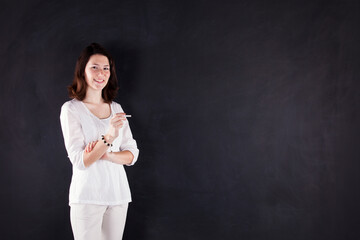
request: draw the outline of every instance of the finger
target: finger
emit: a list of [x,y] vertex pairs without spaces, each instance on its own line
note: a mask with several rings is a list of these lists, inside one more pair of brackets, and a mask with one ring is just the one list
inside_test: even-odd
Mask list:
[[114,117],[110,122],[110,124],[113,124],[120,120],[119,117]]
[[125,115],[127,114],[125,113],[118,113],[114,116],[124,120],[126,119]]
[[120,124],[124,124],[123,120],[120,120],[113,122],[111,125],[115,127],[119,125]]
[[124,117],[118,117],[120,118],[116,118],[115,117],[114,122],[120,121],[124,121],[127,119]]
[[109,122],[113,123],[120,120],[124,121],[127,119],[125,117],[121,116],[117,116],[115,117]]
[[88,148],[88,151],[91,152],[93,148],[92,145],[92,143],[91,143]]
[[97,142],[98,141],[93,141],[91,145],[91,150],[94,148]]
[[115,125],[115,128],[121,128],[123,125],[122,121],[121,123]]
[[114,120],[113,125],[117,125],[121,123],[124,123],[124,120],[123,119],[119,119],[115,121]]
[[116,113],[112,118],[112,119],[117,118],[124,118],[126,114],[124,113]]

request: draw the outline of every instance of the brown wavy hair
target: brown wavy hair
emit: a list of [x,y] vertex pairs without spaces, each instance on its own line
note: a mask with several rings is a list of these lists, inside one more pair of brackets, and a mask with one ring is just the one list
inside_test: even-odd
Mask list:
[[118,82],[115,69],[115,64],[113,59],[109,53],[108,53],[104,47],[97,43],[92,43],[84,49],[81,53],[77,60],[74,75],[73,83],[69,87],[68,85],[68,90],[70,98],[75,98],[81,101],[85,98],[86,94],[87,84],[85,78],[85,68],[91,56],[97,54],[103,55],[107,57],[110,65],[110,76],[107,84],[102,91],[102,97],[106,103],[111,103],[115,99],[118,89]]

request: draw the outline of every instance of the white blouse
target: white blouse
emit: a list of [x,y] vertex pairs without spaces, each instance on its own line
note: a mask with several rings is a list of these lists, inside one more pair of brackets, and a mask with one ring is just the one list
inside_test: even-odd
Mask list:
[[[111,108],[111,114],[109,118],[105,119],[100,119],[90,112],[90,111],[82,101],[74,99],[64,103],[61,109],[60,120],[66,149],[70,160],[72,164],[73,173],[69,193],[69,205],[76,203],[106,205],[117,205],[131,202],[131,194],[126,174],[123,165],[100,159],[89,166],[85,167],[83,159],[84,149],[89,142],[99,140],[102,135],[106,134],[109,127],[110,120],[115,113],[123,112],[120,104],[113,102],[110,104]],[[109,151],[117,152],[127,150],[131,152],[135,157],[129,166],[134,164],[137,160],[139,152],[136,142],[133,138],[128,121],[126,120],[123,126],[119,131],[119,136],[113,141],[113,145]]]

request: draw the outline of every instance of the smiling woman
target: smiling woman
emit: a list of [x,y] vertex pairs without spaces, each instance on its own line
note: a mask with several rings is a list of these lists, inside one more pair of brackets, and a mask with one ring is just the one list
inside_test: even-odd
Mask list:
[[74,99],[63,104],[60,116],[62,130],[66,149],[70,160],[73,166],[73,174],[70,188],[69,199],[71,223],[75,240],[93,240],[98,239],[113,240],[122,238],[129,202],[131,202],[131,195],[125,171],[123,165],[132,165],[136,162],[139,152],[136,142],[133,138],[126,116],[120,105],[113,100],[118,90],[114,62],[108,52],[100,44],[94,43],[84,49],[77,61],[73,83],[68,88],[70,97]]
[[96,91],[105,87],[108,81],[110,74],[110,69],[109,62],[107,57],[99,54],[96,54],[91,56],[85,68],[85,76],[86,82],[90,88],[88,91],[91,89]]
[[[95,81],[101,85],[94,89],[102,89],[102,97],[106,103],[110,103],[115,97],[117,93],[118,89],[118,82],[115,69],[115,64],[111,56],[102,46],[97,43],[93,43],[86,47],[83,51],[79,57],[76,64],[73,82],[68,88],[69,94],[71,98],[75,98],[81,101],[85,99],[86,91],[88,90],[87,86],[97,86]],[[101,80],[106,80],[104,84],[101,84]]]

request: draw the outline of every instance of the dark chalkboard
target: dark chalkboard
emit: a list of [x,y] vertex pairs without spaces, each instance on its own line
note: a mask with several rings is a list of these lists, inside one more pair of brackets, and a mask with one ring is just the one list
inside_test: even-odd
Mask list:
[[67,158],[59,121],[60,107],[68,99],[66,87],[71,83],[76,60],[82,49],[91,42],[98,42],[105,46],[115,59],[120,88],[116,101],[132,116],[130,124],[140,150],[139,159],[135,166],[126,168],[133,197],[129,209],[124,239],[149,240],[220,239],[273,240],[320,239],[359,239],[360,191],[359,135],[360,5],[358,1],[214,1],[160,1],[47,1],[32,0],[1,3],[1,89],[0,115],[1,121],[1,204],[1,239],[72,239],[69,215],[68,192],[71,176],[71,164]]

